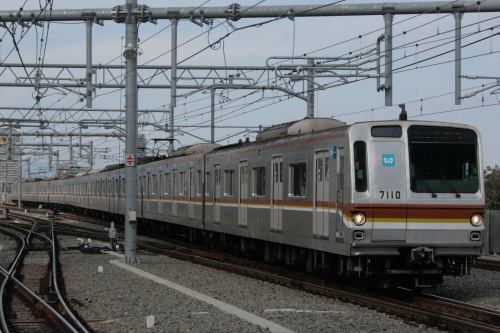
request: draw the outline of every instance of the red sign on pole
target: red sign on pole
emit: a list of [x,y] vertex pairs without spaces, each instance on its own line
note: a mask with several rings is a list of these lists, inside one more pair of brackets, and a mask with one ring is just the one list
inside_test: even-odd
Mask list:
[[134,165],[135,163],[135,159],[133,155],[129,154],[126,159],[126,165],[129,166],[129,167]]

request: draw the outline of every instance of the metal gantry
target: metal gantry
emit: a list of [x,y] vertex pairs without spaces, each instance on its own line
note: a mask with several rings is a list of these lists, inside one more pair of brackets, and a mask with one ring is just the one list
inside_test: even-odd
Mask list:
[[[385,23],[385,32],[383,39],[385,43],[383,83],[378,82],[377,89],[385,91],[386,105],[392,105],[393,80],[392,75],[392,23],[395,15],[412,14],[438,14],[450,13],[455,15],[456,29],[455,71],[456,85],[456,104],[461,102],[460,89],[461,69],[460,60],[461,18],[464,13],[473,12],[500,12],[500,1],[445,1],[423,2],[390,2],[363,4],[321,4],[282,6],[257,6],[247,7],[234,4],[228,7],[177,7],[155,8],[137,4],[137,0],[126,0],[125,5],[102,9],[53,10],[49,13],[29,10],[0,11],[0,22],[36,23],[44,21],[79,21],[86,22],[87,40],[87,63],[83,66],[85,73],[83,80],[58,76],[52,77],[42,74],[36,81],[36,88],[55,88],[67,93],[77,93],[87,99],[87,108],[92,106],[92,95],[95,88],[126,88],[126,156],[127,160],[126,185],[126,208],[125,213],[126,227],[125,256],[128,263],[137,263],[136,252],[136,161],[138,101],[137,50],[138,22],[152,22],[162,19],[171,20],[172,34],[171,65],[165,72],[170,71],[170,83],[157,84],[150,80],[139,79],[140,85],[170,90],[170,99],[168,125],[164,127],[169,133],[169,152],[174,150],[174,121],[177,93],[181,77],[178,73],[177,48],[177,25],[179,20],[191,20],[196,22],[219,18],[234,21],[242,19],[271,17],[275,18],[331,16],[382,15]],[[126,60],[124,85],[121,77],[111,75],[111,80],[100,85],[95,82],[96,76],[91,53],[92,23],[110,20],[120,23],[125,23],[126,37],[124,56]],[[308,60],[306,74],[307,90],[302,92],[307,101],[307,115],[314,115],[314,76],[318,74],[311,66],[315,65],[313,60]],[[0,86],[33,87],[33,76],[37,71],[30,71],[26,77],[14,74],[16,83],[0,82]],[[211,82],[211,87],[196,85],[190,89],[209,89],[212,93],[212,102],[218,84],[229,84],[223,80],[218,82]],[[14,64],[2,68],[0,74],[5,73],[7,68],[15,68]],[[87,93],[81,93],[74,89],[85,88]],[[206,74],[202,80],[210,79]],[[254,84],[253,89],[259,88]],[[44,66],[44,70],[50,67]]]

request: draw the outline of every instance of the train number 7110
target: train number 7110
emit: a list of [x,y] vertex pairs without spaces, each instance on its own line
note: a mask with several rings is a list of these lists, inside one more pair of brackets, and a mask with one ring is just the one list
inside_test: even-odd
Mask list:
[[381,191],[383,190],[379,191],[381,200],[382,199],[401,199],[401,192],[399,191]]

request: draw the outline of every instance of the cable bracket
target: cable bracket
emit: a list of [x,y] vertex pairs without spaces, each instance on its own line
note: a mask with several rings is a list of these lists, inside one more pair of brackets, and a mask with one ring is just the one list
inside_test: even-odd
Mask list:
[[112,20],[117,23],[124,23],[128,14],[128,8],[125,6],[120,5],[113,7],[111,11],[112,16]]
[[233,3],[226,8],[225,13],[227,14],[227,18],[228,20],[237,21],[241,18],[241,5],[240,5],[237,3]]

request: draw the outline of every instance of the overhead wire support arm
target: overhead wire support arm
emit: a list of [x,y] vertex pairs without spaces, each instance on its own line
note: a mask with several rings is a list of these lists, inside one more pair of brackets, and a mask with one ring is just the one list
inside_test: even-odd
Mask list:
[[[87,112],[106,113],[119,113],[124,112],[124,109],[110,108],[94,108],[90,109],[80,108],[75,108],[53,107],[40,107],[40,111],[45,111],[68,112],[79,112],[83,113]],[[31,106],[24,107],[8,106],[0,106],[0,110],[28,111],[33,111]],[[163,114],[169,110],[163,109],[142,109],[137,111],[140,113],[158,113]]]
[[[307,102],[309,106],[311,100],[310,95],[304,96],[304,95],[276,85],[259,86],[251,84],[250,85],[230,84],[214,84],[206,87],[189,92],[189,95],[202,91],[210,91],[211,109],[211,115],[210,119],[211,125],[211,137],[210,142],[215,144],[215,91],[219,89],[251,90],[276,90],[281,91],[291,96],[296,97]],[[170,142],[173,142],[172,137],[173,139],[173,127],[169,127],[171,134],[169,138]],[[206,141],[205,138],[201,140]],[[311,103],[314,104],[314,101]]]
[[213,89],[224,89],[247,90],[274,90],[281,91],[291,96],[298,98],[302,100],[307,101],[307,97],[300,93],[289,90],[280,86],[272,85],[257,85],[249,84],[251,85],[235,84],[213,84],[196,90],[189,93],[191,95],[196,92],[205,91]]
[[463,78],[471,80],[483,79],[484,80],[495,80],[496,82],[491,83],[487,84],[483,84],[481,88],[477,90],[467,93],[462,96],[460,96],[460,99],[466,99],[471,98],[475,96],[480,93],[490,90],[494,89],[494,90],[490,92],[491,96],[499,93],[499,91],[498,87],[500,87],[500,77],[486,76],[461,75],[460,78]]
[[[141,22],[149,21],[153,22],[159,19],[219,19],[237,20],[245,18],[267,18],[289,16],[292,12],[294,17],[345,16],[370,15],[383,15],[388,6],[394,8],[393,14],[398,15],[412,14],[455,13],[457,7],[464,7],[464,12],[496,12],[500,11],[500,3],[496,1],[467,1],[438,1],[424,2],[420,1],[406,2],[387,2],[356,4],[337,4],[327,5],[323,4],[267,6],[241,6],[234,4],[227,7],[174,7],[152,8],[145,6],[134,6],[130,13],[127,6],[117,6],[111,9],[107,8],[51,10],[51,14],[47,12],[41,13],[37,10],[9,11],[0,11],[0,22],[31,22],[35,16],[37,22],[48,21],[84,21],[91,17],[100,21],[113,20],[117,22],[124,22],[124,18],[129,14],[133,14]],[[234,5],[239,6],[239,10],[235,11]]]

